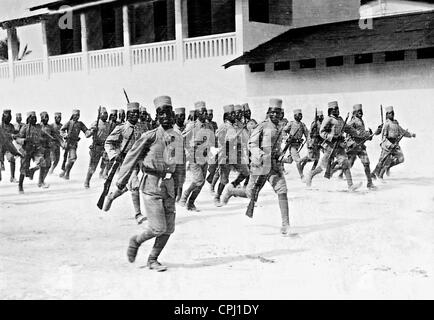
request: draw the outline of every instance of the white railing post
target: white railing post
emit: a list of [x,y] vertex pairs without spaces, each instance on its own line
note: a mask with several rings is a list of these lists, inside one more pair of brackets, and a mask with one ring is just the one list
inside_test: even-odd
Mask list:
[[184,38],[188,36],[188,30],[187,7],[187,0],[175,0],[175,28],[176,50],[176,59],[178,63],[182,65],[185,61],[184,50]]
[[49,59],[46,30],[46,21],[42,19],[41,23],[42,41],[42,46],[43,66],[43,70],[45,78],[48,79],[50,78]]
[[242,55],[244,51],[244,35],[247,30],[245,30],[248,22],[249,8],[247,0],[236,0],[235,14],[236,36],[236,51],[237,55]]
[[14,27],[7,29],[8,45],[8,59],[9,73],[9,77],[13,80],[15,79],[14,64],[13,44],[14,39],[13,37]]
[[131,45],[129,19],[128,5],[124,5],[122,8],[123,18],[123,32],[124,50],[125,66],[130,70],[132,65],[131,60]]
[[87,31],[86,18],[85,13],[80,13],[81,33],[81,41],[82,53],[83,57],[82,59],[83,65],[83,69],[86,74],[89,73],[89,58],[87,40]]

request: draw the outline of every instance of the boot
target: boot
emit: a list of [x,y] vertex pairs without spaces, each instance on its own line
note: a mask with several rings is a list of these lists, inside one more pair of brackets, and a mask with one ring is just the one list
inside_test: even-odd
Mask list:
[[45,183],[45,179],[48,172],[48,169],[46,168],[41,168],[40,170],[38,186],[40,188],[46,189],[49,188],[49,185]]
[[65,176],[65,172],[63,169],[59,175],[60,178],[63,178]]
[[196,187],[191,193],[191,194],[188,200],[187,209],[189,211],[200,212],[200,210],[199,210],[195,207],[194,203],[199,194],[200,194],[202,187]]
[[229,199],[232,197],[236,197],[247,198],[246,188],[245,187],[243,188],[230,188],[223,192],[222,202],[223,206],[228,204]]
[[92,172],[88,171],[88,172],[86,176],[85,182],[84,183],[84,187],[85,189],[89,189],[90,187],[90,181],[92,176]]
[[179,187],[177,188],[176,199],[176,203],[180,203],[179,202],[182,196],[183,191],[183,187]]
[[279,206],[281,215],[282,223],[282,227],[281,231],[282,235],[287,235],[289,232],[289,225],[290,227],[289,218],[289,205],[287,195],[286,193],[281,193],[283,194],[278,194]]
[[156,238],[155,241],[154,245],[148,258],[148,262],[147,265],[151,270],[155,270],[158,272],[163,272],[167,270],[167,267],[158,262],[158,258],[166,245],[170,237],[170,235],[168,235],[164,234]]
[[17,183],[17,180],[15,178],[15,173],[16,165],[15,161],[11,161],[13,162],[10,162],[10,167],[11,175],[10,182],[13,183]]
[[303,180],[304,178],[303,170],[300,162],[295,164],[297,165],[296,166],[301,179]]
[[188,198],[192,192],[196,187],[194,184],[190,184],[190,185],[184,192],[181,197],[179,201],[179,204],[183,207],[185,207]]
[[312,178],[323,171],[321,167],[318,167],[308,173],[306,177],[306,185],[307,187],[311,187],[312,183]]
[[128,260],[131,264],[132,263],[134,262],[138,252],[140,245],[137,241],[137,237],[135,236],[133,236],[130,240],[128,249],[127,250],[127,254]]
[[65,173],[63,177],[66,180],[70,180],[70,172],[74,164],[74,163],[71,162],[67,164],[65,169]]

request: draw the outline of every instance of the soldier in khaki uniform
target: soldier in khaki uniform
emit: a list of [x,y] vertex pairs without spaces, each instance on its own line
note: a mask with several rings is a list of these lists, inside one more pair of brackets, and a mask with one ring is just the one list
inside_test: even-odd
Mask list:
[[148,121],[148,114],[145,107],[141,106],[139,108],[139,121],[137,124],[138,129],[141,134],[145,133],[147,131],[151,130],[151,127]]
[[309,162],[314,162],[311,170],[315,169],[320,159],[321,145],[323,141],[320,135],[320,131],[321,125],[324,119],[323,112],[319,109],[316,114],[316,119],[312,122],[310,132],[310,139],[308,139],[307,143],[308,155],[302,159],[300,165],[303,173],[305,165]]
[[[53,174],[54,171],[58,164],[60,160],[60,150],[63,145],[63,140],[59,140],[61,141],[56,141],[52,143],[50,152],[51,162],[51,167],[49,171],[49,174]],[[61,129],[63,125],[61,122],[62,118],[62,114],[60,112],[56,112],[55,114],[54,112],[54,118],[55,122],[51,124],[52,129],[55,131],[57,136],[61,137],[60,134],[60,129]]]
[[[2,150],[0,147],[0,160],[1,170],[4,170],[4,157],[9,162],[10,166],[10,182],[15,183],[17,182],[15,178],[16,163],[14,155],[10,152],[6,150]],[[1,126],[5,133],[14,138],[17,132],[15,129],[15,127],[11,122],[12,119],[11,110],[7,109],[3,111]]]
[[131,238],[127,252],[128,259],[131,263],[135,261],[139,247],[146,241],[155,238],[155,242],[148,259],[147,265],[150,269],[160,272],[164,271],[168,268],[157,261],[161,253],[175,229],[175,217],[176,213],[175,202],[175,197],[178,181],[175,177],[182,173],[178,172],[179,167],[175,164],[183,161],[183,137],[173,129],[174,115],[170,97],[163,96],[155,99],[154,101],[160,126],[156,129],[145,132],[128,153],[120,170],[115,194],[121,194],[138,163],[141,162],[144,169],[144,176],[140,188],[142,198],[145,205],[148,218],[148,223],[141,234],[136,235]]
[[294,109],[294,121],[289,122],[283,130],[292,138],[289,142],[289,156],[287,157],[287,161],[290,165],[294,161],[296,164],[297,169],[301,179],[304,179],[303,170],[301,164],[301,160],[302,160],[298,151],[303,142],[303,135],[307,141],[309,138],[309,132],[305,124],[301,121],[303,117],[301,109]]
[[190,127],[185,129],[183,136],[185,140],[185,149],[187,157],[187,160],[190,164],[190,172],[192,179],[191,185],[185,190],[179,202],[181,206],[187,206],[187,210],[192,211],[199,211],[196,207],[194,203],[201,191],[205,182],[208,164],[209,149],[215,145],[215,141],[212,126],[206,122],[207,116],[206,102],[200,101],[195,103],[195,115],[196,121]]
[[80,132],[86,133],[88,129],[83,122],[79,121],[80,115],[80,110],[74,109],[72,113],[70,120],[64,124],[60,130],[64,138],[66,143],[65,152],[67,152],[67,159],[66,164],[64,161],[64,167],[62,164],[62,171],[59,176],[66,180],[70,180],[70,172],[74,164],[77,159],[77,153],[78,143],[80,140],[79,136]]
[[53,144],[57,144],[62,142],[62,138],[59,132],[56,132],[54,128],[49,124],[49,116],[47,112],[41,112],[40,117],[40,125],[42,133],[41,138],[41,151],[43,154],[43,161],[39,173],[39,178],[38,187],[46,189],[49,188],[49,185],[45,183],[46,176],[47,176],[51,166],[51,151]]
[[86,133],[87,138],[93,137],[93,141],[89,148],[90,150],[89,152],[90,158],[88,171],[85,179],[84,186],[87,190],[90,186],[90,181],[92,177],[98,166],[100,159],[103,161],[103,155],[105,151],[104,147],[105,141],[110,133],[110,123],[107,122],[108,118],[108,113],[106,108],[102,107],[100,113],[100,120],[92,123],[89,129]]
[[[183,190],[183,186],[185,182],[186,176],[186,158],[184,153],[182,163],[177,163],[177,171],[179,174],[175,176],[177,188],[176,193],[176,202],[179,202],[182,196]],[[175,108],[175,123],[173,127],[174,131],[178,134],[182,136],[182,134],[185,128],[185,121],[186,117],[185,108]]]
[[377,176],[381,179],[383,179],[384,173],[389,171],[392,167],[400,164],[404,162],[404,156],[402,151],[399,145],[398,139],[402,136],[408,138],[415,138],[416,134],[408,132],[409,131],[403,129],[399,124],[399,123],[394,117],[394,111],[393,106],[386,107],[386,121],[383,127],[382,132],[382,138],[381,149],[382,149],[379,161],[375,169],[372,173],[372,178]]
[[118,112],[118,119],[119,119],[117,124],[120,125],[124,123],[125,123],[126,115],[125,110],[123,109],[119,109]]
[[17,131],[18,133],[25,124],[22,121],[22,114],[20,113],[16,113],[16,123],[14,125],[16,133]]
[[[320,135],[324,142],[323,141],[324,154],[319,166],[309,173],[306,178],[306,184],[309,188],[312,182],[312,178],[327,168],[329,161],[333,161],[332,156],[336,159],[336,164],[338,168],[343,170],[347,181],[349,191],[355,191],[362,185],[360,184],[354,185],[353,183],[348,157],[346,153],[343,133],[349,134],[357,138],[358,135],[354,128],[347,124],[344,128],[344,121],[340,115],[338,103],[334,101],[328,104],[328,117],[323,122],[320,129]],[[335,142],[337,146],[333,155],[332,154]]]
[[[12,142],[12,137],[7,133],[0,127],[0,150],[2,150],[6,152],[10,152],[12,155],[17,156],[23,157],[23,156],[16,148]],[[0,181],[2,180],[1,169],[0,171]]]
[[[108,174],[110,170],[114,163],[114,161],[110,161],[109,159],[106,151],[104,151],[104,152],[101,163],[100,170],[101,168],[100,174],[100,178],[105,179],[108,177]],[[110,133],[115,129],[118,123],[117,124],[118,114],[118,110],[113,108],[110,112],[109,119],[108,121],[110,125]]]

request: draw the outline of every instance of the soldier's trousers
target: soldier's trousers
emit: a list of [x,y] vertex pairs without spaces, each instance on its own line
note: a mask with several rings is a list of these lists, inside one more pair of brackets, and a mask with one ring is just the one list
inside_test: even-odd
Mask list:
[[109,160],[107,152],[104,149],[104,152],[102,156],[100,167],[101,170],[104,170],[108,164],[109,162]]
[[361,146],[356,149],[348,153],[349,161],[348,159],[349,165],[349,167],[352,168],[354,164],[357,157],[359,158],[364,167],[365,176],[366,176],[368,182],[368,186],[372,184],[372,180],[370,166],[370,162],[369,157],[366,150],[366,147],[362,146]]
[[73,147],[69,147],[65,152],[67,152],[66,159],[66,164],[64,161],[62,165],[62,170],[64,171],[68,169],[68,167],[71,168],[77,159],[77,146]]
[[386,149],[382,149],[379,161],[374,171],[378,174],[380,174],[380,173],[383,168],[386,169],[390,168],[399,164],[403,163],[405,160],[403,153],[399,145],[395,149],[390,152],[390,156],[388,156],[390,150]]
[[60,160],[60,146],[56,146],[58,145],[51,147],[50,154],[52,166],[51,165],[51,170],[54,170],[57,166]]
[[105,152],[104,147],[105,146],[100,146],[96,145],[94,148],[90,147],[89,156],[90,154],[90,159],[88,173],[91,175],[95,172],[99,162],[103,156],[104,152]]
[[49,148],[48,150],[41,147],[33,147],[35,148],[27,149],[26,148],[25,153],[23,158],[21,158],[21,165],[20,172],[22,175],[26,175],[29,173],[30,165],[31,161],[33,160],[35,164],[35,169],[39,169],[42,167],[50,167],[48,166],[52,163],[47,159],[50,159],[49,154]]
[[190,185],[187,190],[185,190],[181,199],[183,202],[188,200],[189,205],[193,205],[202,188],[205,183],[205,180],[208,167],[208,163],[200,164],[194,163],[190,163],[190,173],[192,180]]

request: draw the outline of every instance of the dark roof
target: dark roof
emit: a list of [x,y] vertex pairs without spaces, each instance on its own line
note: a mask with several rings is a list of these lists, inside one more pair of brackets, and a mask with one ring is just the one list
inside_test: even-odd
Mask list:
[[373,18],[373,29],[360,29],[359,20],[355,20],[291,29],[246,53],[242,56],[225,64],[225,68],[236,65],[241,65],[255,63],[267,63],[281,61],[292,61],[297,60],[379,52],[412,49],[434,46],[434,11]]

